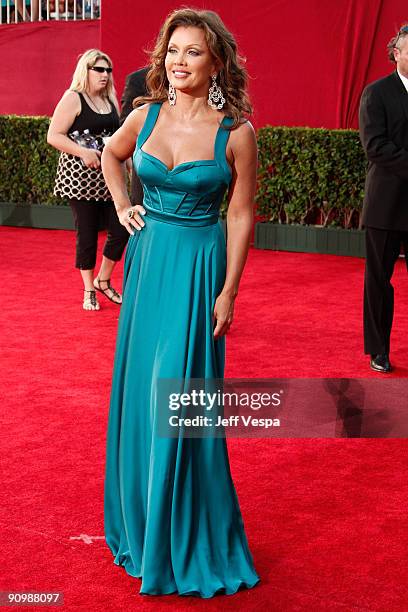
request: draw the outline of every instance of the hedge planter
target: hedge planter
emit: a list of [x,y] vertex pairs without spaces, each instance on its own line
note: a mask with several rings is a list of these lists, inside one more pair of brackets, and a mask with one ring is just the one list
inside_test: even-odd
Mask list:
[[74,229],[74,224],[71,210],[69,206],[60,205],[56,206],[37,204],[20,204],[0,202],[0,225],[19,227],[23,227],[53,229]]
[[[257,131],[259,158],[257,194],[257,214],[271,223],[312,225],[319,224],[330,227],[358,228],[362,208],[364,185],[367,164],[357,130],[332,130],[315,128],[265,126]],[[57,227],[68,227],[68,210],[62,212],[60,199],[53,195],[59,152],[46,143],[50,119],[46,117],[24,117],[9,115],[0,115],[0,202],[19,202],[33,205],[28,216],[21,209],[12,214],[3,211],[2,222],[20,225],[55,227],[55,217],[62,215],[63,220]],[[47,213],[45,223],[42,210],[37,214],[36,210],[38,202],[58,207],[58,211]],[[226,206],[224,202],[222,208],[224,214]]]
[[299,252],[330,254],[346,256],[365,257],[365,243],[363,230],[335,228],[327,228],[315,226],[275,224],[271,223],[256,223],[255,228],[255,236],[254,247],[261,249],[266,249]]

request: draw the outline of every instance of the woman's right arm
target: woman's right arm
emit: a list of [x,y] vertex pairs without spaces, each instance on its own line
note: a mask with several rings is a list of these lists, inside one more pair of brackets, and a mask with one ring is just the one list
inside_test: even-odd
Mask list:
[[100,152],[80,146],[68,137],[68,131],[71,127],[75,119],[79,114],[81,110],[81,103],[78,93],[73,91],[67,91],[63,96],[57,105],[51,120],[47,135],[47,143],[59,150],[81,158],[87,167],[100,168]]
[[[140,214],[145,214],[144,208],[140,205],[132,206],[128,194],[126,178],[125,163],[127,159],[131,157],[134,151],[137,138],[146,117],[147,106],[146,105],[131,112],[122,125],[112,136],[104,148],[102,156],[102,169],[105,181],[108,187],[113,199],[120,223],[125,226],[129,233],[133,235],[133,228],[139,231],[145,224]],[[127,217],[130,210],[134,211],[132,218]]]

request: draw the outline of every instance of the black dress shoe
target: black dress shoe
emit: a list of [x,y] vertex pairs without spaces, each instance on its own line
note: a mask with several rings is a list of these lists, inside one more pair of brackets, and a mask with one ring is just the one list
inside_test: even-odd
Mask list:
[[378,372],[387,373],[391,372],[392,368],[389,358],[388,354],[375,354],[371,356],[370,365],[371,369]]

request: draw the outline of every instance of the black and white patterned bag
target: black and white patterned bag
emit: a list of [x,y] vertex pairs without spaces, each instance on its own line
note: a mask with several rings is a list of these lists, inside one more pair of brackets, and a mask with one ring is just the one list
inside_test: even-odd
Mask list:
[[101,168],[96,169],[86,167],[81,158],[67,153],[63,152],[60,154],[54,188],[54,195],[67,199],[90,200],[113,200],[104,179]]

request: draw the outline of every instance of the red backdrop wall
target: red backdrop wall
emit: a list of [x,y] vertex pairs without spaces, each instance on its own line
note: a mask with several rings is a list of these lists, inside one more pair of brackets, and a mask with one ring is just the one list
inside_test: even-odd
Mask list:
[[65,22],[22,23],[13,25],[0,25],[0,55],[1,59],[0,80],[0,114],[37,115],[51,115],[56,104],[64,91],[69,87],[78,56],[87,48],[100,47],[100,20],[85,21]]
[[[333,3],[322,0],[253,0],[237,0],[233,3],[222,0],[195,1],[194,6],[216,10],[235,35],[241,51],[247,58],[247,67],[251,76],[250,89],[255,109],[254,121],[256,125],[270,124],[279,125],[306,125],[316,127],[357,127],[358,104],[363,87],[366,83],[391,71],[392,67],[386,58],[385,47],[394,32],[408,16],[407,4],[401,0],[337,0]],[[115,62],[118,87],[122,88],[125,74],[143,65],[146,57],[142,49],[152,46],[160,26],[168,12],[183,3],[170,0],[147,3],[138,13],[132,0],[122,0],[120,12],[113,2],[106,4],[101,27],[101,41],[104,49],[111,54]]]
[[[251,76],[250,91],[255,108],[254,125],[307,125],[315,127],[357,127],[358,100],[365,84],[391,71],[393,67],[386,58],[385,46],[394,32],[408,16],[404,0],[338,0],[330,3],[325,0],[259,0],[228,2],[224,0],[195,0],[194,6],[216,10],[236,36],[241,51],[247,58],[247,67]],[[78,54],[91,46],[99,46],[113,57],[117,90],[121,94],[126,74],[144,65],[147,57],[143,50],[152,46],[160,27],[168,12],[183,3],[170,0],[140,4],[132,0],[104,1],[101,21],[36,24],[31,23],[0,27],[0,44],[2,63],[0,78],[0,113],[51,114],[56,102],[69,83]]]

